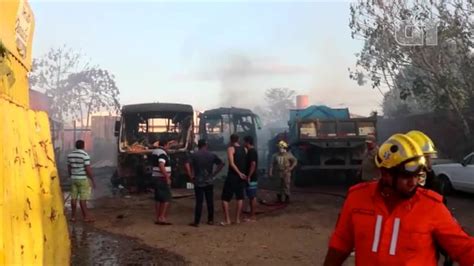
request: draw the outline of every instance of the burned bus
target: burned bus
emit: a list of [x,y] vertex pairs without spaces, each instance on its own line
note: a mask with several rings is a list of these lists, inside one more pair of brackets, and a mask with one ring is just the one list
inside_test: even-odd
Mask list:
[[253,137],[255,147],[257,147],[257,129],[261,129],[260,117],[248,109],[238,108],[233,107],[227,108],[220,108],[208,110],[200,114],[199,131],[199,138],[208,140],[209,149],[213,151],[225,151],[229,144],[230,136],[232,134],[237,134],[241,140],[248,135]]
[[117,170],[111,182],[115,184],[120,183],[131,191],[138,190],[143,190],[152,184],[151,172],[151,165],[148,159],[152,151],[151,147],[153,142],[165,139],[173,141],[168,152],[171,158],[172,170],[172,187],[185,187],[186,183],[186,178],[184,170],[184,163],[189,151],[193,149],[194,144],[193,121],[194,113],[192,105],[168,103],[147,103],[123,106],[121,113],[121,120],[116,122],[115,134],[118,138],[118,155]]

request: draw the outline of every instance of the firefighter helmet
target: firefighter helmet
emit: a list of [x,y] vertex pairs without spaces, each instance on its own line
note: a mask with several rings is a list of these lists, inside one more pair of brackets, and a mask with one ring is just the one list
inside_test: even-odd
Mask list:
[[425,166],[426,162],[420,147],[416,142],[409,137],[403,134],[394,134],[382,144],[379,149],[375,161],[376,165],[380,168],[393,169],[399,169],[409,173],[417,173]]
[[278,146],[279,148],[283,148],[287,149],[288,148],[288,144],[283,140],[281,140],[278,142]]
[[418,144],[425,155],[433,155],[437,154],[437,152],[433,142],[427,135],[420,131],[416,130],[413,130],[405,134],[408,136]]

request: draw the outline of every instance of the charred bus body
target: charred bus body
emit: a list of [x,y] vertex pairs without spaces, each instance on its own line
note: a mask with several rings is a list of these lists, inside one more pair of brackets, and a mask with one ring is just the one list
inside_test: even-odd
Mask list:
[[229,144],[231,134],[237,134],[241,140],[246,136],[252,136],[254,140],[254,145],[257,146],[257,129],[261,129],[261,123],[259,117],[249,109],[231,107],[229,108],[219,108],[206,111],[200,114],[199,131],[199,138],[207,140],[210,150],[217,152],[223,151],[225,152]]
[[117,171],[111,182],[115,184],[121,184],[133,191],[135,189],[142,190],[149,186],[153,181],[151,177],[151,163],[149,159],[153,142],[166,139],[172,142],[170,149],[168,151],[171,159],[172,169],[172,187],[185,187],[186,183],[186,179],[183,165],[190,150],[192,150],[194,144],[193,121],[194,112],[191,105],[167,103],[147,103],[122,106],[121,120],[116,123],[115,133],[118,138],[118,154]]

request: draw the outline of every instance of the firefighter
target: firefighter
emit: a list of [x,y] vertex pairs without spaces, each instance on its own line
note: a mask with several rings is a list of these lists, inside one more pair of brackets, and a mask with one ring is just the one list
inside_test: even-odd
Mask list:
[[297,160],[292,154],[287,151],[288,145],[285,141],[281,140],[277,145],[279,149],[278,153],[273,154],[270,164],[269,171],[269,176],[279,178],[280,180],[280,190],[277,196],[278,202],[283,202],[283,196],[285,197],[284,201],[289,204],[290,200],[290,194],[291,175],[293,170],[297,164]]
[[426,160],[426,167],[425,171],[426,175],[422,176],[419,183],[420,185],[425,187],[425,188],[433,190],[439,193],[439,194],[443,194],[438,181],[434,172],[432,169],[432,159],[437,158],[437,152],[433,142],[427,135],[420,131],[413,130],[405,134],[408,136],[418,144],[422,150]]
[[[419,185],[427,189],[435,191],[443,196],[443,202],[446,206],[447,202],[443,189],[441,189],[440,183],[438,179],[431,166],[432,164],[432,159],[437,158],[437,152],[435,146],[433,142],[427,135],[420,131],[416,130],[413,130],[405,134],[414,140],[421,148],[426,160],[426,166],[423,172],[422,176],[420,176]],[[440,249],[440,252],[445,258],[443,266],[452,266],[453,264],[452,260],[449,257],[444,250]]]
[[380,179],[380,172],[379,168],[375,165],[375,158],[378,149],[375,136],[373,135],[368,135],[365,141],[366,145],[366,150],[364,154],[360,170],[359,171],[359,175],[362,181],[366,182],[367,181],[371,181]]
[[419,176],[426,164],[426,160],[419,146],[408,136],[401,134],[395,134],[383,143],[380,147],[375,160],[377,165],[381,170],[381,180],[362,183],[351,188],[346,199],[334,231],[329,242],[329,247],[324,264],[325,266],[342,265],[351,252],[355,250],[356,265],[382,265],[386,266],[397,265],[437,265],[437,255],[435,242],[440,244],[447,252],[453,260],[458,262],[461,266],[474,265],[474,239],[465,233],[442,202],[442,197],[435,192],[418,187]]

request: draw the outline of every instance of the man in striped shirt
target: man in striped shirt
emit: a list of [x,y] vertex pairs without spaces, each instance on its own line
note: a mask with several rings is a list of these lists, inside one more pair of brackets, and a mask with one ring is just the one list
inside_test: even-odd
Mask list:
[[93,188],[95,188],[95,183],[92,174],[90,163],[90,158],[88,154],[84,150],[85,144],[83,140],[78,140],[75,145],[77,149],[70,153],[67,158],[68,162],[68,173],[72,180],[71,195],[71,221],[75,221],[77,201],[79,198],[79,201],[83,217],[85,222],[94,222],[93,218],[89,214],[86,201],[90,199],[90,195],[91,191],[90,184],[91,183]]
[[155,142],[152,144],[154,148],[152,152],[151,158],[152,168],[152,177],[154,178],[155,186],[155,203],[156,219],[155,224],[162,225],[172,225],[167,220],[166,216],[168,207],[172,197],[170,186],[171,186],[171,165],[169,156],[167,151],[171,143],[169,139],[162,139],[158,142]]

